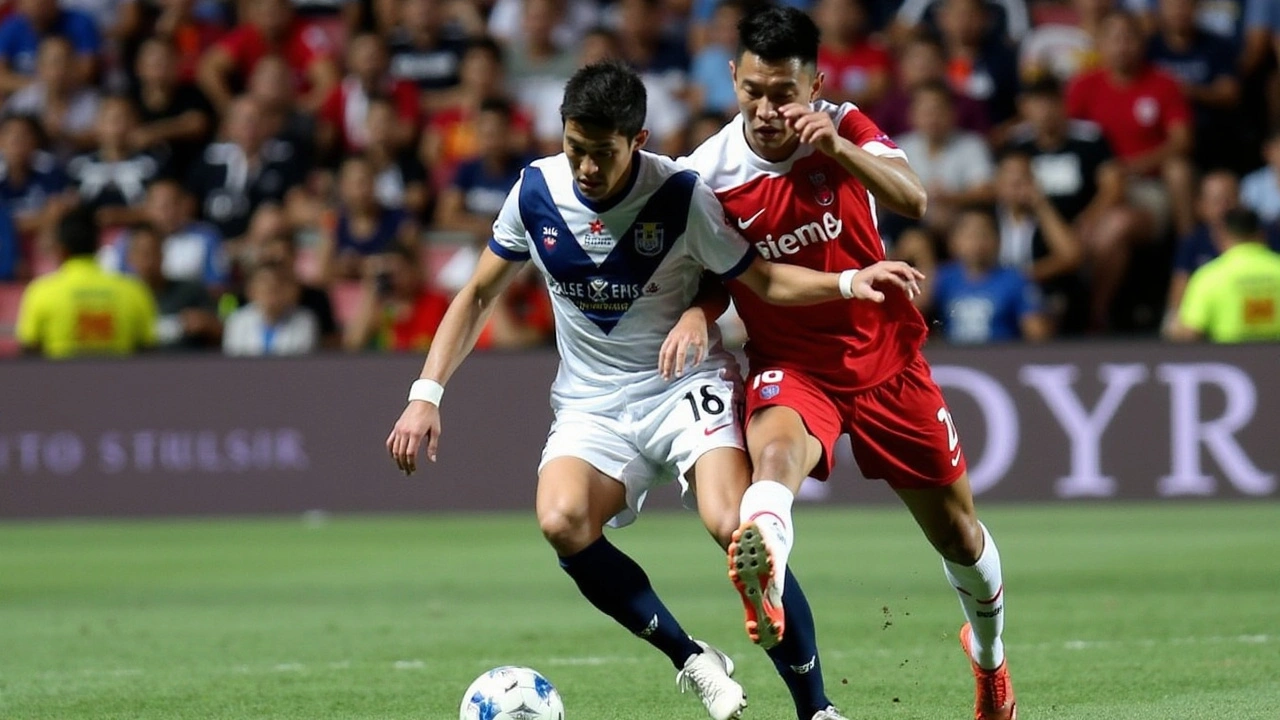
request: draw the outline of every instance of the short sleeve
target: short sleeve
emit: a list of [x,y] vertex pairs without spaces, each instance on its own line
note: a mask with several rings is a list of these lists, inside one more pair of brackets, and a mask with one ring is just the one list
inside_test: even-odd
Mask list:
[[1191,276],[1186,287],[1178,312],[1179,321],[1185,326],[1201,333],[1207,333],[1210,322],[1211,301],[1209,280],[1202,268]]
[[699,179],[693,189],[685,237],[691,257],[705,268],[726,280],[733,279],[745,272],[757,256],[754,250],[744,238],[729,226],[722,206],[710,188]]
[[890,137],[879,128],[873,120],[860,110],[850,104],[846,104],[842,109],[843,115],[839,119],[837,130],[838,134],[871,154],[881,157],[894,157],[906,159],[907,155],[894,142]]
[[38,280],[28,285],[21,299],[15,330],[15,337],[23,347],[35,348],[40,346],[42,333],[46,311],[44,299],[44,284]]
[[493,235],[488,245],[489,249],[503,259],[513,262],[522,262],[530,259],[530,246],[520,209],[520,196],[523,185],[523,171],[521,178],[509,192],[493,225]]
[[1191,109],[1185,96],[1175,80],[1169,76],[1165,76],[1162,83],[1163,89],[1163,118],[1165,127],[1170,128],[1181,125],[1188,125],[1191,121]]

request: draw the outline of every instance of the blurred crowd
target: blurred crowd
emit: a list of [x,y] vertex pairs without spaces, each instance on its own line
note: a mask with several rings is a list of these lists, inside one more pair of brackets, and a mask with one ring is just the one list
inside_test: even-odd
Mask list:
[[[26,347],[57,358],[90,349],[128,352],[148,346],[243,355],[303,354],[328,349],[422,352],[428,348],[451,296],[467,278],[505,196],[530,158],[560,151],[562,85],[577,67],[604,58],[621,58],[641,72],[649,93],[650,150],[677,156],[688,152],[737,113],[730,67],[743,0],[11,0],[0,14],[0,354]],[[787,0],[811,12],[824,36],[819,60],[827,100],[856,102],[905,150],[929,192],[929,211],[920,223],[885,214],[880,225],[889,255],[920,266],[931,279],[920,302],[941,341],[969,343],[1158,332],[1175,339],[1218,335],[1182,306],[1209,302],[1192,275],[1233,253],[1240,269],[1266,268],[1280,239],[1280,132],[1280,3],[1276,0]],[[552,313],[539,277],[528,269],[504,298],[480,341],[480,348],[526,348],[551,342]],[[69,297],[136,292],[135,302],[63,312]],[[1280,308],[1255,300],[1251,313],[1280,324]],[[1216,286],[1239,284],[1228,272]]]

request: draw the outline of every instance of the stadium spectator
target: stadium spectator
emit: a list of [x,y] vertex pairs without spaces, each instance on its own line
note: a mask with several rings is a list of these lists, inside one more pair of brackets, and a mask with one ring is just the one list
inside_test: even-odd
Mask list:
[[[1195,3],[1195,25],[1201,30],[1228,43],[1242,75],[1249,76],[1257,72],[1266,60],[1272,49],[1274,36],[1280,33],[1280,5],[1272,0],[1213,0]],[[1150,27],[1156,24],[1154,17],[1159,13],[1159,0],[1131,0],[1128,4],[1141,12]]]
[[435,222],[440,229],[467,233],[477,240],[486,240],[492,232],[492,225],[508,194],[519,178],[526,161],[525,156],[513,147],[505,132],[512,114],[511,104],[501,100],[490,100],[485,102],[475,125],[479,140],[479,157],[462,164],[449,187],[442,192]]
[[449,304],[449,298],[433,289],[422,278],[420,262],[416,246],[399,245],[386,255],[371,259],[365,266],[362,301],[354,320],[346,330],[344,344],[348,350],[375,349],[403,352],[425,351],[429,348]]
[[1003,155],[997,166],[995,182],[996,212],[999,242],[999,262],[1003,266],[1017,269],[1038,286],[1044,299],[1045,313],[1054,323],[1059,332],[1081,332],[1087,321],[1087,306],[1078,273],[1083,257],[1081,241],[1042,190],[1032,170],[1030,156],[1016,151]]
[[11,209],[7,203],[0,202],[0,281],[7,282],[27,279],[29,272],[27,264],[23,256],[21,240],[16,227]]
[[523,89],[528,85],[539,85],[545,83],[565,84],[577,66],[577,60],[573,52],[556,44],[553,35],[561,3],[557,0],[525,0],[522,9],[522,32],[506,44],[505,61],[505,74],[508,82],[514,87]]
[[222,127],[222,141],[209,145],[194,166],[187,186],[200,198],[203,218],[216,226],[225,239],[236,239],[244,233],[254,212],[265,203],[298,203],[306,201],[302,188],[304,167],[296,149],[286,141],[269,137],[269,127],[263,121],[259,104],[249,97],[240,97],[229,106]]
[[[395,108],[391,102],[383,98],[374,98],[370,103],[367,119],[368,144],[364,154],[372,166],[375,174],[375,192],[378,202],[385,208],[406,211],[411,219],[421,222],[427,220],[433,197],[427,171],[412,149],[401,149],[395,145],[394,129],[397,119]],[[505,135],[505,126],[501,132]]]
[[1158,229],[1155,235],[1163,237],[1171,214],[1179,234],[1189,233],[1194,224],[1193,199],[1194,172],[1190,160],[1193,142],[1190,110],[1176,80],[1145,61],[1141,31],[1136,19],[1126,13],[1112,13],[1103,22],[1099,48],[1102,67],[1075,77],[1067,91],[1067,106],[1070,117],[1093,121],[1099,125],[1129,178],[1129,194],[1151,217]]
[[[342,339],[329,294],[325,289],[305,282],[298,274],[298,253],[295,238],[289,230],[284,213],[277,208],[268,207],[256,215],[247,235],[242,258],[243,266],[252,268],[264,264],[274,264],[281,268],[299,289],[298,304],[312,313],[316,318],[323,348],[340,348]],[[243,294],[237,297],[233,295],[226,305],[230,308],[246,305],[249,300]]]
[[149,291],[138,279],[104,271],[93,258],[98,246],[98,230],[89,211],[77,210],[66,214],[58,223],[56,237],[61,263],[57,270],[32,281],[23,293],[16,329],[16,337],[26,352],[55,359],[89,355],[128,355],[156,344],[157,309]]
[[135,68],[142,45],[152,39],[164,42],[175,50],[173,69],[182,84],[195,83],[200,60],[208,49],[227,32],[227,7],[218,0],[153,0],[140,2],[131,0],[121,5],[122,25],[130,29],[122,44],[122,62],[126,69]]
[[327,35],[331,43],[340,46],[359,31],[363,14],[361,0],[289,0],[292,8],[301,25],[309,32],[320,32]]
[[59,8],[57,0],[18,0],[15,12],[0,23],[0,93],[11,93],[21,89],[31,82],[36,71],[38,47],[50,37],[62,37],[72,48],[66,61],[67,73],[73,86],[79,87],[91,84],[97,72],[98,56],[102,49],[102,39],[92,17],[76,10]]
[[1018,87],[1017,62],[1016,55],[1001,37],[991,37],[987,31],[988,23],[987,5],[982,0],[939,0],[938,23],[948,58],[947,73],[951,86],[957,93],[984,104],[990,121],[997,126],[1013,118]]
[[[162,260],[161,271],[166,279],[175,282],[196,283],[203,287],[210,297],[216,297],[230,285],[229,260],[217,229],[209,223],[194,219],[195,201],[176,180],[160,179],[148,188],[143,210],[146,227],[158,234],[161,241]],[[138,272],[128,264],[133,233],[125,233],[112,245],[104,247],[99,254],[100,261],[107,269]]]
[[132,88],[131,97],[138,114],[136,126],[130,131],[130,143],[135,150],[167,150],[170,175],[184,179],[210,137],[213,126],[213,109],[194,83],[181,79],[177,53],[171,42],[157,38],[151,38],[143,42],[139,50],[136,65],[137,82]]
[[691,82],[689,104],[691,112],[696,114],[707,112],[728,115],[736,114],[738,109],[736,93],[731,75],[727,70],[729,63],[735,60],[737,51],[737,27],[744,14],[743,4],[737,0],[723,0],[716,7],[708,29],[707,40],[697,51],[692,59],[690,75]]
[[1237,148],[1243,146],[1235,129],[1238,123],[1234,113],[1241,100],[1241,84],[1236,75],[1236,54],[1228,41],[1199,30],[1196,26],[1196,0],[1159,0],[1155,35],[1150,39],[1147,53],[1152,63],[1179,81],[1182,91],[1193,108],[1194,156],[1197,166],[1202,170],[1239,165]]
[[1267,165],[1247,175],[1242,182],[1240,197],[1242,203],[1258,214],[1264,223],[1270,225],[1280,222],[1280,128],[1272,132],[1264,148],[1264,155]]
[[313,114],[300,108],[296,100],[297,94],[290,80],[289,67],[281,57],[269,56],[258,63],[248,82],[247,95],[256,101],[260,118],[267,136],[286,143],[293,148],[294,156],[300,159],[299,172],[310,171],[312,164],[316,131],[316,118]]
[[688,127],[681,156],[689,154],[706,140],[721,130],[737,113],[723,114],[711,111],[705,111],[692,119]]
[[[983,18],[983,30],[986,38],[1000,42],[1011,41],[1017,43],[1027,34],[1030,26],[1030,14],[1025,0],[988,0],[975,10],[976,14]],[[946,11],[941,6],[948,0],[905,0],[901,5],[891,29],[891,35],[900,41],[921,26],[931,28],[946,23],[941,17]]]
[[424,111],[431,112],[444,98],[442,91],[451,89],[458,84],[462,56],[466,48],[465,39],[452,36],[447,32],[441,8],[444,0],[391,0],[398,9],[399,22],[389,34],[390,63],[389,72],[394,79],[414,82],[422,93]]
[[378,202],[375,189],[375,177],[371,163],[363,157],[350,157],[343,162],[340,171],[338,192],[341,202],[323,231],[320,253],[321,277],[326,284],[335,279],[358,279],[363,276],[367,258],[391,252],[398,245],[411,246],[417,244],[417,224],[402,210],[388,209]]
[[136,114],[128,98],[120,96],[106,98],[100,105],[96,125],[96,150],[76,156],[67,163],[66,172],[70,181],[78,190],[81,205],[95,212],[98,225],[104,228],[114,228],[143,221],[144,213],[141,205],[146,196],[147,186],[160,175],[165,160],[152,153],[131,150],[129,142],[129,131],[136,126]]
[[1071,11],[1066,18],[1036,26],[1021,43],[1019,58],[1020,76],[1025,83],[1033,83],[1051,76],[1064,83],[1081,73],[1094,68],[1098,64],[1097,40],[1103,19],[1115,9],[1113,0],[1071,0]]
[[69,193],[65,174],[54,156],[41,150],[39,146],[41,132],[37,120],[24,116],[9,116],[0,121],[0,200],[10,209],[19,234],[28,238],[47,229],[51,229],[63,212],[76,204],[74,193]]
[[1017,268],[1004,266],[999,263],[1000,241],[994,217],[985,209],[966,208],[959,213],[948,243],[953,260],[938,270],[933,290],[933,303],[945,338],[950,342],[960,344],[978,344],[1019,340],[1042,341],[1051,335],[1051,326],[1041,309],[1040,293],[1036,285]]
[[188,280],[174,280],[163,270],[167,260],[161,233],[149,225],[143,224],[131,228],[128,249],[128,264],[136,276],[150,291],[158,310],[156,337],[159,348],[170,350],[191,350],[218,346],[221,337],[222,325],[211,297],[202,284]]
[[319,347],[318,322],[312,312],[298,304],[299,289],[290,272],[280,264],[264,263],[253,269],[247,284],[248,304],[232,312],[225,322],[222,346],[224,354],[231,356],[277,356],[310,354]]
[[[993,162],[987,144],[979,135],[956,128],[953,94],[948,86],[941,82],[930,82],[915,88],[911,110],[912,131],[898,139],[897,144],[911,160],[912,167],[928,191],[929,203],[924,222],[930,228],[940,229],[950,225],[959,207],[990,201],[992,197]],[[899,217],[891,214],[884,219]]]
[[[553,38],[557,46],[564,49],[572,49],[601,20],[598,5],[592,0],[556,0],[555,16],[559,19],[553,30]],[[510,43],[518,37],[521,31],[524,0],[496,0],[489,15],[486,34],[504,43]]]
[[397,149],[409,145],[417,134],[420,107],[417,86],[406,80],[394,80],[387,73],[387,58],[382,39],[373,34],[368,33],[355,36],[350,42],[347,55],[348,74],[339,85],[334,88],[320,109],[318,131],[320,150],[332,156],[338,150],[344,155],[362,152],[368,146],[368,114],[371,101],[376,97],[387,97],[392,101],[397,111],[398,121],[393,126],[393,143]]
[[235,78],[248,78],[262,59],[276,54],[284,59],[291,71],[291,79],[303,107],[313,111],[319,107],[340,78],[329,39],[322,31],[308,26],[294,17],[288,0],[253,0],[242,5],[246,12],[247,20],[222,38],[205,53],[198,70],[200,88],[220,112],[227,112],[235,96],[233,90]]
[[822,96],[834,103],[851,102],[870,114],[888,91],[892,77],[893,59],[888,50],[869,37],[869,19],[866,6],[867,0],[819,0],[813,12],[815,21],[820,30],[822,40],[819,48],[818,68],[826,77]]
[[[430,119],[423,134],[421,151],[424,165],[432,170],[434,186],[442,188],[450,181],[459,164],[476,156],[478,139],[474,127],[474,121],[484,100],[507,97],[502,74],[502,50],[493,40],[488,38],[471,41],[463,57],[458,87],[451,91],[449,98]],[[529,123],[522,113],[517,112],[508,133],[519,143],[527,143]]]
[[1194,272],[1189,280],[1179,308],[1177,323],[1170,335],[1173,339],[1183,341],[1207,340],[1217,343],[1231,343],[1255,341],[1280,341],[1280,255],[1265,246],[1258,216],[1249,209],[1233,209],[1224,216],[1223,254]]
[[655,151],[674,156],[680,151],[690,111],[684,101],[687,91],[690,60],[683,41],[674,41],[663,34],[663,26],[658,20],[662,12],[662,0],[618,0],[615,34],[617,42],[615,56],[632,66],[642,77],[651,106],[663,108],[662,114],[648,113],[645,126],[650,132],[649,147]]
[[72,46],[65,38],[52,36],[42,41],[39,48],[34,81],[14,93],[4,105],[5,114],[30,116],[37,119],[52,150],[61,158],[92,147],[94,129],[100,97],[96,87],[80,83],[74,76],[72,61]]
[[[897,81],[883,100],[871,114],[879,127],[887,134],[895,139],[911,129],[910,112],[913,94],[917,88],[930,83],[947,83],[946,56],[942,46],[937,41],[922,35],[911,39],[903,49],[899,64]],[[985,105],[967,96],[962,95],[953,98],[957,128],[969,132],[986,134],[991,126]]]
[[[1219,256],[1227,245],[1226,219],[1228,214],[1242,206],[1237,178],[1229,171],[1217,171],[1207,174],[1201,181],[1196,211],[1200,222],[1193,233],[1181,239],[1175,254],[1169,288],[1164,330],[1168,332],[1179,308],[1189,278],[1198,269]],[[1264,229],[1265,240],[1272,249],[1280,252],[1280,228],[1271,226]]]

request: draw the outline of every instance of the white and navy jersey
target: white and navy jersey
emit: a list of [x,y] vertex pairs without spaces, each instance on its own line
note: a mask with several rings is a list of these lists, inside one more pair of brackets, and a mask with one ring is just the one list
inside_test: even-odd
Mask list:
[[[601,204],[580,196],[566,155],[543,158],[529,165],[507,197],[495,224],[490,249],[504,259],[515,261],[532,260],[545,276],[554,309],[561,366],[552,394],[555,403],[639,392],[657,377],[658,354],[664,339],[694,298],[704,269],[727,279],[741,275],[758,255],[725,221],[721,206],[709,188],[694,174],[664,157],[640,151],[635,159],[626,190]],[[733,364],[714,334],[709,362]]]

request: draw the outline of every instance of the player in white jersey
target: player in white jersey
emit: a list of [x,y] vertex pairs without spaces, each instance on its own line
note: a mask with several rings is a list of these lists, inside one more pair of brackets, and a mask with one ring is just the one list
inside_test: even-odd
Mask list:
[[[697,292],[704,271],[739,280],[770,302],[798,304],[877,296],[873,283],[915,284],[915,272],[903,264],[887,264],[877,271],[840,274],[765,262],[725,222],[719,202],[697,176],[672,161],[640,150],[646,139],[644,86],[635,72],[616,62],[583,67],[568,83],[562,108],[565,154],[532,162],[508,197],[473,276],[451,303],[405,409],[386,444],[401,469],[412,473],[424,438],[430,460],[437,456],[442,388],[472,347],[501,292],[527,260],[539,267],[551,291],[561,363],[551,394],[556,417],[540,463],[536,505],[540,528],[584,596],[596,607],[667,655],[678,670],[681,687],[697,691],[712,719],[737,718],[746,704],[744,691],[731,677],[732,663],[723,653],[689,638],[658,598],[643,570],[602,535],[607,522],[621,526],[633,520],[651,486],[672,479],[696,492],[697,508],[707,528],[724,548],[738,523],[738,504],[750,480],[739,417],[743,394],[736,364],[712,330],[703,342],[709,358],[669,384],[654,367],[668,333],[681,320]],[[806,656],[791,663],[805,673]]]

